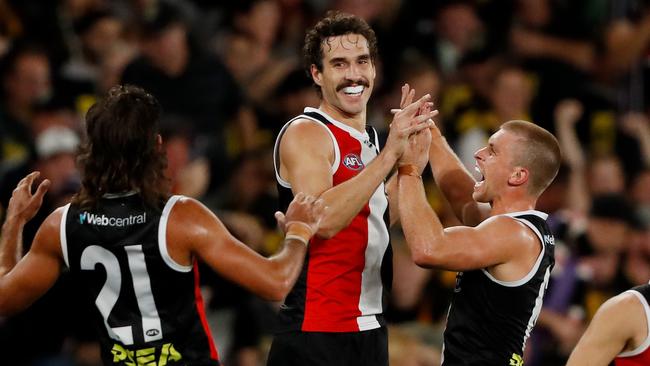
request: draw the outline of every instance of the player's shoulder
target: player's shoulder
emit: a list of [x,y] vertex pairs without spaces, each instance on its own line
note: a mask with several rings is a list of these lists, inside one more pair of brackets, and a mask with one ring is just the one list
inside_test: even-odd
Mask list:
[[[629,337],[628,333],[637,331],[637,326],[646,324],[645,320],[645,309],[641,299],[632,291],[626,291],[605,301],[600,307],[594,316],[593,320],[601,323],[616,324],[616,328],[625,333]],[[645,327],[643,327],[642,331],[645,331]]]
[[329,138],[326,125],[324,123],[305,117],[299,116],[287,124],[284,140],[288,138],[295,137],[297,140],[306,142],[311,141],[306,139],[314,139]]
[[488,237],[494,237],[499,239],[504,242],[511,242],[519,246],[523,243],[528,243],[536,246],[540,239],[537,237],[536,233],[532,231],[530,227],[522,222],[518,218],[507,215],[496,215],[488,218],[479,225],[486,233]]
[[297,118],[288,125],[280,141],[280,154],[285,157],[287,153],[291,156],[320,155],[331,155],[334,148],[331,133],[323,123],[307,118]]
[[[175,200],[173,207],[170,210],[170,219],[188,218],[190,219],[196,215],[200,215],[204,213],[211,212],[203,203],[196,199],[191,197],[185,196],[176,196],[176,197],[171,198]],[[171,216],[173,212],[173,217]]]
[[632,311],[635,309],[643,309],[643,304],[640,298],[640,293],[633,290],[629,290],[622,293],[607,300],[601,307],[602,312],[611,313],[619,313],[617,312],[626,313]]
[[57,208],[52,212],[48,215],[41,225],[41,230],[45,230],[58,232],[60,228],[62,220],[64,220],[65,213],[69,210],[69,205],[65,205]]

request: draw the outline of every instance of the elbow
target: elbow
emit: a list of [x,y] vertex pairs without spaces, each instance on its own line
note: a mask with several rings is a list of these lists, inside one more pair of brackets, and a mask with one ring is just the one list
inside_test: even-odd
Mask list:
[[276,302],[283,301],[286,297],[291,289],[293,283],[287,278],[282,278],[284,279],[279,279],[275,281],[275,282],[264,295],[265,300]]
[[425,254],[421,253],[415,253],[413,254],[412,255],[412,259],[415,264],[420,267],[425,268],[429,268],[433,266],[434,266],[433,261],[431,257]]
[[329,239],[333,237],[340,231],[350,223],[338,224],[334,223],[329,220],[322,220],[318,230],[315,235],[317,237],[321,239]]
[[438,265],[438,259],[433,250],[427,247],[426,243],[416,243],[412,248],[411,253],[411,257],[413,261],[417,266],[425,268],[429,268],[434,267]]
[[318,237],[320,239],[326,240],[331,238],[335,236],[338,231],[330,228],[320,228],[316,234],[314,236]]
[[260,295],[266,300],[275,302],[284,300],[287,295],[291,290],[295,281],[291,276],[289,269],[283,267],[275,266],[271,276],[268,276],[269,282],[268,282],[264,292]]

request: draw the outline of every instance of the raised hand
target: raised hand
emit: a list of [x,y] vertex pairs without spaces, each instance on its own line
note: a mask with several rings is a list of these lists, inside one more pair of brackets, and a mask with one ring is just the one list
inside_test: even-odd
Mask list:
[[7,208],[7,212],[6,214],[7,220],[12,220],[16,219],[23,223],[27,222],[35,216],[42,204],[43,198],[51,183],[47,179],[40,183],[35,193],[32,193],[32,183],[40,176],[40,172],[35,171],[31,173],[21,180],[13,192]]
[[412,103],[415,94],[415,90],[410,88],[410,85],[407,83],[402,86],[401,91],[400,109],[404,109],[404,108]]
[[639,138],[646,136],[650,133],[650,122],[649,117],[642,113],[627,113],[622,119],[622,128],[624,132],[632,137]]
[[[398,165],[412,164],[416,166],[421,175],[428,162],[428,154],[432,138],[432,129],[437,129],[434,123],[434,127],[429,128],[416,133],[410,136],[408,141],[408,145],[398,163]],[[429,104],[425,104],[420,110],[420,114],[426,114],[431,111],[431,107]]]
[[577,100],[573,99],[565,99],[558,103],[554,111],[556,123],[562,125],[575,125],[582,116],[583,112],[583,107],[581,103]]
[[[390,126],[390,132],[384,150],[388,150],[397,159],[401,157],[408,143],[408,138],[413,134],[432,127],[433,123],[431,119],[438,114],[437,110],[432,111],[430,110],[433,105],[430,101],[431,96],[428,94],[416,101],[410,103],[400,110],[396,110],[393,120]],[[405,104],[412,100],[414,93],[406,84],[402,89],[402,103]],[[423,108],[429,108],[428,112],[422,113]]]

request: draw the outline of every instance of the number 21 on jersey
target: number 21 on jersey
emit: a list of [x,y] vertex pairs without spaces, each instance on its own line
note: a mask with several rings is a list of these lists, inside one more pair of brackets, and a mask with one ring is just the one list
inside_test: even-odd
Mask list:
[[[108,333],[111,338],[126,345],[134,345],[132,326],[111,327],[108,323],[108,319],[114,306],[117,302],[123,282],[119,262],[117,258],[113,253],[98,245],[92,245],[83,250],[81,257],[81,270],[94,270],[97,264],[103,266],[107,275],[106,280],[96,299],[95,303],[102,316]],[[160,318],[154,300],[151,288],[150,278],[146,268],[145,257],[141,245],[131,245],[123,247],[127,255],[129,269],[138,307],[142,318],[142,326],[145,342],[157,341],[163,338]]]

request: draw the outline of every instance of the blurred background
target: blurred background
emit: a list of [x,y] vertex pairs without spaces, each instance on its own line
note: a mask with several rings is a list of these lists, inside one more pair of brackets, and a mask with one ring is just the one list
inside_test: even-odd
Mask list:
[[[473,170],[473,154],[503,122],[513,119],[528,119],[554,132],[561,142],[565,164],[537,207],[548,213],[556,238],[556,264],[539,321],[526,347],[526,365],[563,365],[597,308],[608,298],[650,278],[650,0],[480,0],[468,1],[352,0],[241,0],[235,1],[87,0],[0,0],[0,206],[5,207],[17,180],[35,168],[53,183],[40,214],[25,229],[25,251],[41,221],[55,208],[66,203],[80,185],[74,158],[86,110],[115,83],[137,84],[158,97],[164,109],[162,131],[174,193],[197,197],[219,215],[233,233],[262,254],[272,254],[281,242],[273,217],[277,201],[271,153],[275,135],[287,120],[320,102],[302,66],[301,49],[306,29],[333,8],[360,16],[373,26],[379,40],[378,79],[368,107],[368,122],[385,134],[391,119],[389,109],[399,106],[399,87],[406,81],[420,94],[431,93],[441,114],[436,122],[464,163]],[[99,349],[88,320],[91,309],[78,305],[74,282],[64,275],[52,290],[25,313],[0,320],[1,365],[73,366],[100,365]],[[438,365],[444,321],[455,280],[455,273],[420,269],[412,263],[399,228],[393,228],[395,281],[386,314],[390,324],[390,359],[393,366]],[[278,304],[265,302],[203,268],[202,279],[211,325],[225,366],[263,366],[270,343]],[[458,225],[430,177],[425,177],[430,202],[447,225]]]

